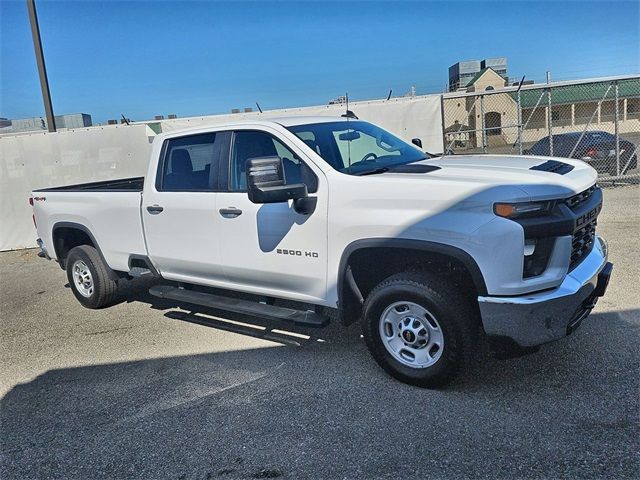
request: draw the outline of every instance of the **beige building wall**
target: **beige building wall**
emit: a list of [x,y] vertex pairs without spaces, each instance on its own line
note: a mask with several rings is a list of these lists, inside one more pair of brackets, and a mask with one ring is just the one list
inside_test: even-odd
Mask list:
[[[449,132],[452,124],[457,123],[467,124],[471,130],[489,129],[485,134],[485,141],[489,147],[511,144],[517,140],[518,128],[509,126],[518,124],[518,103],[510,93],[490,93],[494,90],[498,90],[505,85],[505,80],[492,70],[487,70],[467,88],[467,92],[476,92],[483,95],[482,106],[478,96],[473,95],[457,98],[445,98],[445,130]],[[589,124],[588,131],[600,130],[615,134],[615,100],[605,100],[599,105],[597,101],[552,105],[550,110],[544,99],[537,108],[524,108],[522,112],[522,121],[526,126],[522,134],[523,142],[529,144],[537,141],[549,135],[549,115],[553,126],[553,134],[581,131]],[[618,130],[621,134],[638,132],[638,120],[640,120],[640,98],[619,99],[619,117]],[[466,148],[473,149],[481,148],[483,144],[483,131],[473,133],[469,132],[464,136]],[[496,130],[496,125],[500,125],[500,131]],[[449,138],[454,138],[453,134],[448,134]]]

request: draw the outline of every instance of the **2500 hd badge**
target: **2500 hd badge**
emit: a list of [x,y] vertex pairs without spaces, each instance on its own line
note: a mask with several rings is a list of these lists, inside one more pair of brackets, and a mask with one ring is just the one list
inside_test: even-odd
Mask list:
[[289,249],[277,249],[276,252],[277,254],[295,256],[301,256],[314,258],[318,258],[318,252],[304,251]]

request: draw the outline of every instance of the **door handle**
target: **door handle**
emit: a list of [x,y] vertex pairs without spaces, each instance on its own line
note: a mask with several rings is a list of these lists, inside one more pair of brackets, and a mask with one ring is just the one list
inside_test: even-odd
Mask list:
[[149,213],[154,214],[158,214],[162,212],[163,211],[163,207],[156,204],[153,205],[145,207]]
[[235,218],[242,214],[242,210],[238,209],[234,207],[229,207],[227,208],[223,208],[219,210],[219,212],[223,217],[228,218]]

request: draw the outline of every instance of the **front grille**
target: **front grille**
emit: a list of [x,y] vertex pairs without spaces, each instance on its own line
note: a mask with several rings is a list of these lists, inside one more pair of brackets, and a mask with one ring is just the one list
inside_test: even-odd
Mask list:
[[568,208],[574,209],[589,199],[596,189],[595,185],[565,200],[565,203],[570,207]]
[[[594,245],[596,237],[595,233],[597,222],[597,217],[573,232],[572,237],[572,248],[569,271],[574,268],[590,253]],[[574,211],[590,199],[598,187],[595,185],[565,200],[565,204]]]
[[574,232],[572,236],[572,248],[569,271],[577,266],[591,251],[595,242],[595,235],[597,220],[595,219]]

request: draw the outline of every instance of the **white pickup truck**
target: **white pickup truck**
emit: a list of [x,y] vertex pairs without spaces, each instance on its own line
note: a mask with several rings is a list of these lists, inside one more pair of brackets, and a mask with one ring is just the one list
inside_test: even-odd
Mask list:
[[[152,295],[180,302],[311,326],[324,326],[331,317],[346,324],[361,320],[366,344],[379,365],[399,380],[428,388],[446,383],[467,366],[481,342],[488,341],[493,350],[504,356],[527,351],[570,334],[587,316],[606,288],[613,266],[607,262],[607,244],[594,232],[603,201],[594,170],[582,161],[531,156],[462,155],[427,158],[416,138],[411,145],[373,124],[352,118],[294,117],[209,126],[158,135],[154,141],[146,177],[35,190],[31,197],[42,256],[55,260],[65,269],[75,297],[87,308],[102,308],[114,301],[118,279],[151,274],[167,281],[151,288]],[[256,302],[214,294],[210,287],[256,294]]]

